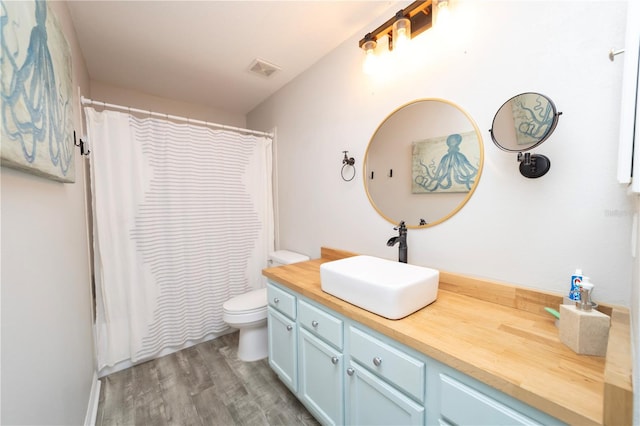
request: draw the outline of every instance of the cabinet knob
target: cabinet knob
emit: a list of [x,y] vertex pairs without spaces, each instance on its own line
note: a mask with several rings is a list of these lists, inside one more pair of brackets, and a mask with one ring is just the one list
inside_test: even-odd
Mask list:
[[311,325],[315,328],[319,325],[318,321],[314,320],[311,323]]
[[373,364],[376,366],[380,366],[382,363],[382,359],[379,357],[374,357],[373,360]]
[[287,331],[291,331],[293,328],[293,326],[291,325],[287,325],[286,327]]
[[273,301],[274,301],[275,304],[279,303],[279,301],[280,301],[278,297],[274,297]]
[[331,360],[332,364],[337,365],[339,361],[338,357],[334,356],[332,356]]
[[349,376],[353,376],[353,375],[355,372],[356,371],[352,368],[347,368],[347,370],[346,371]]

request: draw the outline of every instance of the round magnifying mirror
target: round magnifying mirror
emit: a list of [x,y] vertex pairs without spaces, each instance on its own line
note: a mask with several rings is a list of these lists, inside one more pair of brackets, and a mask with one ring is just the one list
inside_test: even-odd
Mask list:
[[553,102],[547,97],[539,93],[527,92],[515,96],[504,103],[495,115],[490,133],[493,141],[500,149],[510,152],[522,152],[530,150],[538,146],[549,137],[557,125],[559,115]]
[[528,92],[514,96],[502,105],[494,117],[492,128],[490,131],[492,139],[496,146],[505,151],[518,153],[519,168],[522,175],[528,178],[538,178],[545,175],[550,170],[550,159],[542,154],[521,154],[536,147],[549,138],[557,126],[559,115],[553,102],[547,97],[539,93]]
[[477,187],[483,166],[484,156],[482,138],[477,126],[470,116],[457,105],[443,99],[420,99],[401,106],[390,114],[379,126],[370,140],[364,160],[364,183],[366,192],[372,205],[383,218],[396,225],[403,220],[409,228],[422,228],[436,225],[450,218],[465,205]]

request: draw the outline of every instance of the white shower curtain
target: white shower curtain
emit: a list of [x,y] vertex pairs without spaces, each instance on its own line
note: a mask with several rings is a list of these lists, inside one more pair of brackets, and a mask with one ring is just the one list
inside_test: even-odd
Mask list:
[[164,351],[227,329],[222,317],[222,304],[233,296],[264,285],[261,274],[274,243],[271,171],[271,139],[187,124],[177,124],[161,119],[135,117],[130,114],[107,110],[100,112],[86,107],[88,137],[91,143],[91,173],[94,220],[94,242],[96,273],[96,340],[99,370],[123,361],[133,363],[154,357]]

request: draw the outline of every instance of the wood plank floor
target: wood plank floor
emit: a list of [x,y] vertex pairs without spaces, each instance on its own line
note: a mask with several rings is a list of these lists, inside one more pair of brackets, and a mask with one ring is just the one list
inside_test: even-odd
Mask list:
[[102,382],[96,425],[182,425],[319,425],[316,421],[289,390],[282,383],[271,369],[266,359],[254,362],[240,362],[236,357],[238,333],[235,332],[164,357],[141,364],[105,377]]

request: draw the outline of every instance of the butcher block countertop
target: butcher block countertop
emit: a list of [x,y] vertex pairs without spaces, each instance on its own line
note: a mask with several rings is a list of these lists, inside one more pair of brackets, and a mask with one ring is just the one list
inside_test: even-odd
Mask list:
[[578,355],[561,343],[554,318],[543,310],[547,306],[557,310],[563,298],[559,295],[541,292],[491,281],[440,271],[438,298],[434,303],[400,320],[390,320],[362,309],[322,291],[320,281],[320,265],[325,262],[355,255],[349,252],[322,247],[320,259],[262,270],[265,276],[302,295],[501,391],[569,424],[580,425],[596,424],[615,425],[630,425],[632,421],[632,367],[629,316],[627,308],[602,306],[598,309],[612,317],[607,357]]

